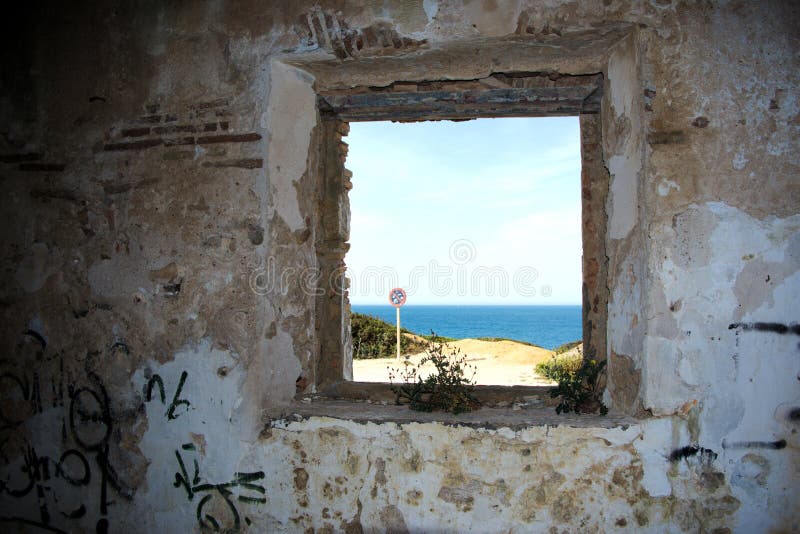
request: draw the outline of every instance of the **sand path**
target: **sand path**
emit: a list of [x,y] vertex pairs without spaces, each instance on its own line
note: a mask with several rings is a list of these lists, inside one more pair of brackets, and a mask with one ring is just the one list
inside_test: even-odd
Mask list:
[[[549,385],[553,383],[535,374],[535,364],[548,360],[553,353],[549,350],[508,340],[494,341],[487,341],[472,339],[464,339],[445,344],[445,354],[454,348],[460,349],[462,353],[467,355],[467,362],[477,368],[475,377],[477,384],[510,385]],[[354,359],[354,381],[389,382],[387,366],[398,368],[402,365],[394,358],[385,358],[381,359]],[[409,356],[408,360],[415,365],[423,358],[424,352]],[[426,364],[420,372],[424,378],[434,370],[432,364]]]

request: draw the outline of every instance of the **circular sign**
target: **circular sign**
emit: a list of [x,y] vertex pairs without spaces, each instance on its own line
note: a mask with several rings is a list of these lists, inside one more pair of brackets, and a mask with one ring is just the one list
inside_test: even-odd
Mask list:
[[389,301],[391,305],[397,308],[401,307],[406,301],[407,296],[405,291],[401,288],[393,288],[389,294]]

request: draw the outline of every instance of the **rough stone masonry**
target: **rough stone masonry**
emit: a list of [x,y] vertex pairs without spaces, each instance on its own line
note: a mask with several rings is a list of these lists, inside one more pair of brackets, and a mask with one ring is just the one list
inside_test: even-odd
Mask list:
[[[249,530],[255,532],[797,532],[800,528],[800,94],[800,7],[791,1],[567,0],[375,0],[148,2],[26,3],[0,21],[0,150],[2,282],[0,286],[0,529],[14,532],[183,532]],[[331,384],[347,389],[349,333],[342,267],[349,234],[346,117],[322,105],[325,95],[412,93],[428,86],[447,92],[513,89],[516,78],[599,77],[604,87],[590,114],[585,101],[525,103],[528,112],[581,114],[584,139],[584,235],[594,235],[584,262],[586,333],[609,364],[604,395],[611,416],[557,417],[550,408],[486,408],[466,416],[410,414],[403,408],[347,399],[318,400]],[[410,120],[433,113],[410,105],[382,109]],[[437,110],[457,119],[475,111],[466,100]],[[342,283],[338,291],[303,273],[321,273]]]

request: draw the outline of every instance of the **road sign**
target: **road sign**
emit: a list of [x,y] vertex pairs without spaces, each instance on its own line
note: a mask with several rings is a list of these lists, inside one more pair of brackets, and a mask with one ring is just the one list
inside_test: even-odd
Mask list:
[[405,291],[401,288],[398,287],[391,290],[389,294],[389,303],[396,308],[396,332],[397,336],[396,355],[397,360],[399,361],[401,356],[401,349],[400,314],[400,308],[406,301],[407,296]]
[[391,305],[399,309],[406,301],[407,296],[405,291],[401,288],[393,288],[389,294],[389,301]]

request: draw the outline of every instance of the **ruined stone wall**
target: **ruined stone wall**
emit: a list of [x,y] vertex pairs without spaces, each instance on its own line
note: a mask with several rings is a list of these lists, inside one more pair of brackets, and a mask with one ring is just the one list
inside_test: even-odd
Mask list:
[[[3,22],[0,81],[0,144],[2,283],[0,287],[0,520],[5,530],[116,531],[247,529],[255,531],[562,531],[607,530],[779,532],[800,530],[798,464],[800,245],[798,9],[789,2],[680,3],[675,1],[362,1],[347,2],[232,2],[38,6]],[[315,107],[317,89],[423,80],[443,69],[466,81],[499,72],[550,71],[572,74],[603,72],[607,86],[602,107],[602,149],[610,180],[606,205],[608,402],[615,418],[556,418],[552,413],[484,411],[471,421],[448,418],[410,420],[392,408],[346,403],[335,408],[291,405],[295,393],[314,391],[321,340],[331,327],[318,312],[319,233],[323,123]]]

